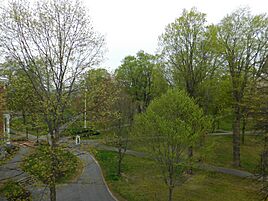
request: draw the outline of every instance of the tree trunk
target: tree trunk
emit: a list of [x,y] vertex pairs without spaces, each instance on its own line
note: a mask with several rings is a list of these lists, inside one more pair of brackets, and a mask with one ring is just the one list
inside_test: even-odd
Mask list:
[[220,128],[220,121],[221,120],[217,119],[217,130],[221,129]]
[[261,171],[262,181],[265,182],[266,182],[267,177],[268,161],[268,136],[265,136],[264,139],[264,146],[261,156]]
[[49,188],[50,190],[50,201],[56,201],[56,187],[55,183],[51,183]]
[[168,201],[172,201],[173,197],[173,187],[169,187],[169,190]]
[[245,142],[245,136],[246,122],[246,118],[243,114],[242,121],[242,134],[241,139],[243,146]]
[[49,186],[50,190],[50,201],[56,201],[56,172],[57,160],[54,150],[56,147],[56,142],[55,133],[53,130],[51,133],[50,131],[51,137],[51,154],[52,164],[51,164],[52,166],[51,171],[52,169],[51,176],[51,182]]
[[119,151],[118,154],[118,176],[121,176],[121,172],[122,160],[122,151],[120,147],[118,150]]
[[233,127],[233,165],[236,167],[240,167],[240,123],[241,117],[239,104],[238,106],[237,104],[234,116]]
[[26,115],[24,111],[22,112],[23,120],[23,124],[25,128],[26,138],[27,140],[29,136],[28,135],[28,129],[26,123]]
[[187,171],[188,174],[192,175],[193,174],[192,161],[191,161],[193,157],[193,146],[190,146],[188,149],[188,157],[190,161],[190,166],[188,170]]
[[39,129],[37,129],[37,143],[39,143]]

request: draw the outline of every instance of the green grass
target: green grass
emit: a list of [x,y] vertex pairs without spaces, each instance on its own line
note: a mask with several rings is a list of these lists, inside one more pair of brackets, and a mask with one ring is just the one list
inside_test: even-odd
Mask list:
[[[105,151],[98,151],[96,157],[100,164],[103,170],[107,181],[112,190],[118,195],[120,200],[136,201],[167,200],[167,188],[163,181],[159,168],[154,161],[147,159],[139,158],[126,155],[123,164],[123,176],[119,178],[116,175],[116,153]],[[252,201],[257,200],[256,196],[256,184],[250,180],[245,180],[240,178],[222,174],[202,171],[195,171],[195,174],[188,180],[180,186],[176,186],[174,194],[174,200],[187,201]]]
[[[231,168],[233,167],[232,162],[232,136],[210,136],[208,137],[207,138],[207,143],[209,144],[213,143],[212,148],[207,157],[206,162],[212,164],[225,167],[229,167]],[[241,170],[245,170],[254,173],[256,170],[260,157],[260,153],[262,149],[261,141],[261,137],[255,136],[245,136],[245,145],[241,144]]]
[[229,115],[231,116],[227,116],[219,121],[219,128],[220,130],[231,131],[232,129],[232,127],[233,115]]
[[[228,115],[226,116],[221,119],[220,118],[219,125],[219,130],[230,131],[232,131],[232,128],[234,116],[232,115]],[[254,129],[254,125],[252,120],[250,118],[247,120],[246,129],[244,130],[249,131],[250,131]],[[242,120],[241,122],[241,129],[242,127]]]
[[[205,162],[214,165],[223,167],[234,168],[232,162],[232,135],[227,135],[225,136],[208,136],[206,139],[206,145],[210,148],[206,151]],[[245,144],[241,144],[241,166],[239,169],[255,173],[260,159],[260,153],[262,149],[261,136],[253,136],[245,135]],[[148,152],[148,148],[146,145],[146,139],[142,142],[134,141],[129,143],[129,149],[142,152]],[[197,152],[200,150],[196,150]]]

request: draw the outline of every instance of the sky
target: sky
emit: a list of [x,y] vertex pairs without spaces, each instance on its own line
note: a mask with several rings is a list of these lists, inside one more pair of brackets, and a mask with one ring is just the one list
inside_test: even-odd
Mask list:
[[165,26],[172,22],[181,15],[183,9],[190,9],[195,6],[198,10],[207,14],[207,19],[208,23],[217,23],[227,14],[239,7],[250,7],[253,14],[268,12],[268,0],[201,0],[82,0],[89,11],[89,15],[91,16],[95,30],[96,30],[105,35],[107,52],[105,55],[105,61],[99,65],[112,71],[120,65],[123,58],[129,55],[135,55],[139,50],[143,50],[148,53],[154,54],[156,52],[158,41],[158,36],[164,32]]

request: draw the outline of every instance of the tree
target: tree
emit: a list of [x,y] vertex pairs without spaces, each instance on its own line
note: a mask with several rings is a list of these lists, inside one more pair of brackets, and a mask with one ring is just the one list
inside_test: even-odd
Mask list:
[[49,186],[50,190],[50,197],[51,201],[56,201],[56,196],[55,179],[57,159],[53,151],[59,138],[59,128],[62,123],[63,115],[74,89],[75,83],[88,68],[99,63],[102,58],[103,52],[104,38],[94,30],[85,8],[79,1],[65,0],[54,0],[50,1],[40,1],[33,5],[25,1],[17,1],[11,2],[1,10],[0,31],[0,46],[3,54],[2,55],[17,62],[19,66],[24,72],[30,80],[40,104],[51,138],[52,178]]
[[205,114],[208,115],[212,116],[213,120],[212,126],[212,130],[213,132],[218,129],[219,129],[221,119],[228,117],[232,114],[232,110],[231,106],[232,100],[230,96],[231,92],[231,88],[230,83],[229,76],[225,75],[225,74],[220,72],[220,73],[215,74],[215,77],[206,80],[200,85],[199,89],[198,96],[203,98],[198,101],[201,108],[203,108]]
[[216,49],[216,45],[215,41],[216,37],[215,26],[206,26],[206,21],[205,14],[197,11],[194,7],[190,11],[184,10],[181,16],[172,23],[167,26],[164,33],[159,38],[159,46],[163,60],[165,61],[167,70],[171,75],[171,82],[175,85],[185,90],[191,97],[196,98],[199,86],[201,82],[212,75],[216,67],[217,61],[217,57],[212,50]]
[[[179,87],[187,92],[189,96],[194,98],[197,100],[203,98],[198,96],[198,90],[203,81],[212,77],[218,63],[218,57],[216,53],[216,32],[214,26],[206,26],[206,21],[205,14],[197,11],[194,7],[190,11],[184,10],[181,16],[172,23],[167,26],[164,33],[159,38],[159,45],[162,57],[166,64],[167,71],[171,74],[171,82],[174,85]],[[189,147],[189,151],[188,154],[190,158],[193,156],[193,147]],[[188,173],[192,174],[192,169],[190,169]]]
[[268,200],[268,184],[267,180],[268,172],[268,57],[260,74],[260,76],[256,81],[256,86],[254,92],[250,95],[252,95],[250,101],[252,102],[248,106],[248,110],[249,110],[248,114],[254,123],[253,124],[256,131],[262,138],[262,144],[263,148],[260,154],[260,158],[258,168],[259,180],[261,184],[260,186],[261,188],[260,190],[261,200]]
[[[28,126],[29,122],[28,119],[31,115],[35,113],[35,115],[40,115],[39,104],[38,99],[31,83],[29,79],[22,70],[16,70],[12,72],[13,76],[9,76],[9,83],[7,89],[7,101],[8,107],[9,109],[17,114],[16,116],[20,116],[22,115],[23,120],[23,124],[26,135],[27,140],[29,131]],[[12,67],[11,70],[15,70]]]
[[[84,119],[85,117],[85,109],[86,111],[86,118],[87,126],[93,126],[99,129],[105,129],[109,126],[109,122],[113,119],[114,115],[112,112],[113,105],[117,98],[118,94],[118,87],[114,78],[107,70],[102,68],[92,69],[88,71],[85,75],[83,80],[79,83],[80,89],[74,93],[72,98],[73,100],[71,106],[72,110],[76,113],[80,114],[84,113]],[[86,108],[85,105],[85,100],[86,102]],[[82,127],[82,125],[79,126]]]
[[218,36],[218,41],[223,55],[224,67],[229,71],[230,81],[231,79],[233,105],[232,106],[234,115],[233,124],[233,162],[235,166],[240,166],[240,124],[242,116],[242,105],[244,98],[246,88],[253,77],[256,80],[261,74],[268,52],[268,42],[267,38],[268,32],[268,18],[264,15],[251,15],[250,11],[242,8],[237,10],[224,18],[219,25]]
[[115,117],[111,120],[109,125],[113,128],[112,131],[112,138],[109,140],[112,145],[117,148],[118,158],[117,156],[118,162],[118,166],[117,172],[118,176],[121,176],[122,168],[122,162],[126,152],[128,146],[129,140],[129,135],[131,131],[133,119],[135,112],[135,105],[131,97],[121,89],[119,89],[117,95],[118,95],[113,105],[112,113],[113,113]]
[[171,201],[173,190],[180,180],[179,179],[187,166],[191,162],[185,158],[185,153],[189,146],[194,146],[206,132],[208,128],[208,120],[204,115],[202,110],[198,107],[193,99],[188,96],[186,92],[175,89],[170,90],[159,98],[152,101],[145,113],[138,115],[135,119],[135,129],[137,134],[150,139],[147,143],[153,158],[158,162],[165,182],[169,189],[169,196],[168,200]]
[[163,75],[162,71],[162,67],[157,61],[157,57],[146,53],[142,51],[139,51],[136,56],[129,56],[125,57],[123,61],[121,66],[116,70],[115,75],[116,78],[119,83],[125,90],[133,99],[137,104],[138,108],[137,108],[139,112],[144,112],[152,99],[160,95],[166,91],[168,87],[167,83]]

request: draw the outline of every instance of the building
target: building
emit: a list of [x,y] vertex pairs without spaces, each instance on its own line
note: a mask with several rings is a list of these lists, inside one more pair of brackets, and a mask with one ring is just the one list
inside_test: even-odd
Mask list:
[[9,128],[10,117],[9,113],[7,111],[5,97],[5,87],[7,83],[8,79],[4,77],[0,77],[0,141],[5,141],[5,139],[8,144],[10,143],[10,126]]

